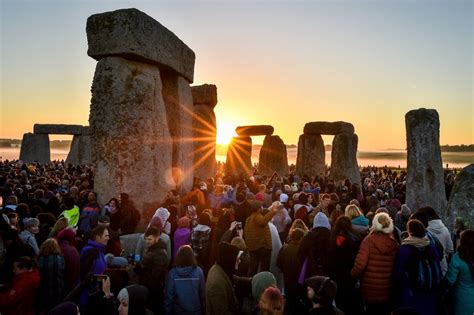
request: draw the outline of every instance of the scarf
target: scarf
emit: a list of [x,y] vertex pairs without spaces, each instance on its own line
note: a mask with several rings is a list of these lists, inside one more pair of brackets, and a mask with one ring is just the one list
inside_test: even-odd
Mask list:
[[422,248],[428,246],[430,243],[429,238],[425,236],[421,238],[410,236],[402,240],[402,245],[411,245],[417,248]]

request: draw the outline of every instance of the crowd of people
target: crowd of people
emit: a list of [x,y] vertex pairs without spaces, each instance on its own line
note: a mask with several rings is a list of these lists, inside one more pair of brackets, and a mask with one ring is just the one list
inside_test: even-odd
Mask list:
[[[0,284],[0,314],[121,314],[273,314],[443,314],[470,315],[474,313],[474,232],[460,218],[451,232],[438,215],[443,209],[424,208],[411,210],[405,203],[406,172],[396,172],[389,168],[368,167],[361,169],[362,182],[335,181],[327,174],[312,178],[289,173],[284,176],[272,175],[232,176],[219,173],[208,179],[195,179],[192,191],[173,190],[159,197],[163,202],[151,217],[142,217],[143,209],[135,209],[133,196],[122,193],[110,197],[108,204],[100,205],[94,187],[94,168],[89,166],[71,166],[58,161],[43,165],[18,161],[0,162]],[[454,181],[454,174],[446,173],[447,192]]]

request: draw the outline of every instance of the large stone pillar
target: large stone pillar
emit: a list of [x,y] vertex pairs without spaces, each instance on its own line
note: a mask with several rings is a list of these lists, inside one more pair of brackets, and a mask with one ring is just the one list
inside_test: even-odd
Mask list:
[[192,186],[192,120],[191,116],[193,104],[191,90],[189,85],[193,80],[195,55],[193,51],[169,30],[149,16],[137,9],[123,9],[90,16],[87,21],[88,55],[99,61],[97,65],[92,90],[90,121],[93,159],[96,165],[95,188],[99,194],[99,202],[104,202],[122,192],[128,193],[138,209],[145,212],[153,210],[164,200],[167,191],[176,187],[186,189]]
[[357,160],[357,154],[358,138],[356,134],[352,133],[341,133],[335,135],[332,145],[331,164],[330,177],[335,180],[342,180],[349,179],[353,183],[360,183],[360,173]]
[[273,135],[267,135],[264,139],[263,145],[260,151],[259,158],[259,167],[258,169],[260,174],[269,175],[273,174],[273,172],[277,172],[278,175],[282,176],[288,174],[288,163],[286,146],[283,141],[279,136]]
[[71,148],[66,160],[66,164],[81,165],[87,165],[92,164],[91,147],[91,141],[89,135],[74,135],[72,141]]
[[225,173],[230,175],[249,174],[252,172],[252,164],[251,160],[252,148],[252,139],[248,136],[240,136],[236,137],[233,137],[229,145],[226,158],[226,162]]
[[446,209],[447,203],[445,192],[444,178],[439,140],[439,118],[437,110],[420,108],[422,109],[409,111],[405,116],[407,144],[407,166],[406,201],[407,205],[414,211],[422,207],[429,206],[436,210],[439,215],[443,215]]
[[325,148],[323,140],[320,134],[303,134],[299,137],[298,146],[297,158],[296,167],[296,173],[301,176],[307,175],[311,177],[315,176],[324,175],[325,171]]
[[457,176],[450,196],[447,210],[445,215],[448,226],[452,231],[456,218],[461,218],[463,221],[468,223],[470,228],[474,228],[474,164],[470,164],[461,171]]
[[22,140],[19,159],[27,163],[36,161],[40,163],[45,164],[50,162],[50,147],[49,136],[46,134],[41,134],[25,133]]
[[193,97],[194,106],[193,123],[194,159],[194,176],[203,180],[213,176],[216,172],[216,161],[215,157],[216,153],[216,117],[214,112],[214,108],[217,103],[217,88],[215,85],[206,84],[198,86],[191,86]]
[[123,192],[128,193],[139,211],[145,211],[149,208],[155,208],[164,199],[166,192],[176,187],[172,176],[172,161],[173,143],[169,132],[165,105],[161,93],[162,87],[159,67],[131,61],[118,57],[108,57],[99,61],[96,68],[92,89],[91,109],[89,118],[93,160],[96,165],[95,186],[101,204]]

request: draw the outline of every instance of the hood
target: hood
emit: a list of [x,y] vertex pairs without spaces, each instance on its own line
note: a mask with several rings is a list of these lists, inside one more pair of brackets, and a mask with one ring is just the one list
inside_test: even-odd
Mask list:
[[432,233],[437,234],[442,234],[446,228],[441,219],[437,219],[429,221],[428,226],[428,228]]
[[139,285],[133,285],[125,287],[128,292],[129,300],[129,315],[146,315],[146,302],[148,298],[148,290],[145,286]]
[[369,224],[369,220],[362,215],[361,215],[357,217],[352,219],[351,222],[352,224],[357,225],[364,226],[368,226]]
[[87,250],[91,248],[93,248],[97,249],[101,252],[103,253],[105,250],[105,245],[98,243],[92,240],[89,240],[86,246],[82,249],[81,254],[81,255]]
[[254,276],[253,277],[251,281],[252,289],[252,294],[255,300],[259,301],[261,296],[265,290],[269,287],[276,287],[276,280],[272,273],[268,272],[269,271],[265,271],[259,273]]
[[186,267],[176,267],[175,269],[177,274],[181,277],[187,277],[197,268],[192,266],[188,266]]
[[313,228],[322,227],[326,228],[330,230],[331,228],[331,226],[327,217],[323,212],[318,212],[315,217],[313,223]]

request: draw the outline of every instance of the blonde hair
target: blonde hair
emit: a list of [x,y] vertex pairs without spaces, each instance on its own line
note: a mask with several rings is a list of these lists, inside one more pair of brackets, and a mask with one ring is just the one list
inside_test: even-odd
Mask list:
[[58,243],[56,239],[54,238],[48,238],[48,239],[44,241],[40,248],[39,255],[40,256],[59,255],[63,256],[62,255],[62,253]]
[[297,228],[302,229],[304,231],[305,235],[309,230],[305,223],[301,219],[298,219],[294,220],[291,226],[289,231],[289,235],[291,235],[292,231]]
[[351,205],[346,206],[345,211],[345,216],[349,217],[351,220],[362,215],[362,213],[358,206],[353,204],[349,204]]
[[51,237],[58,237],[56,236],[60,233],[59,232],[68,227],[68,220],[66,217],[62,217],[58,219],[54,225],[49,235]]

